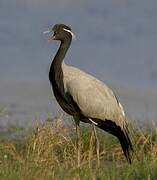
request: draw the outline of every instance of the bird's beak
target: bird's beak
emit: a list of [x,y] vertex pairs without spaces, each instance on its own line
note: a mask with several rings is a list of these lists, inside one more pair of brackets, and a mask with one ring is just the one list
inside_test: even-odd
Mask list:
[[[48,38],[48,41],[55,40],[55,34],[51,34]],[[54,31],[52,30],[54,29],[48,29],[48,30],[43,32],[43,34],[48,34]]]
[[51,32],[53,30],[46,30],[48,31],[44,31],[43,34],[47,34]]

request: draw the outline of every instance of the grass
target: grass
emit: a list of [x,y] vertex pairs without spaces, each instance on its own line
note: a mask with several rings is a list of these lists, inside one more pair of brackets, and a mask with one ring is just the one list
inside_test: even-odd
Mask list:
[[92,179],[99,180],[115,180],[119,179],[126,180],[142,180],[140,179],[149,180],[157,179],[157,130],[150,133],[137,129],[131,132],[134,134],[134,146],[136,150],[136,155],[131,166],[127,163],[123,154],[118,140],[112,136],[100,130],[97,130],[100,144],[100,152],[99,156],[100,160],[100,165],[98,166],[94,135],[91,137],[92,131],[91,126],[81,127],[82,132],[81,135],[81,166],[77,168],[77,155],[76,136],[74,127],[65,127],[62,120],[59,119],[54,122],[45,122],[43,126],[38,126],[28,133],[28,135],[23,139],[12,139],[0,138],[0,179],[7,180],[53,180],[51,179],[60,180],[64,179],[71,180],[75,180],[79,179],[88,180]]

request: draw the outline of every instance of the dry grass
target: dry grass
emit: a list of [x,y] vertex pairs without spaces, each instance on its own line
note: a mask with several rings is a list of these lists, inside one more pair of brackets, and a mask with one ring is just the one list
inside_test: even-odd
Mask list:
[[157,179],[157,130],[151,133],[145,133],[141,130],[131,131],[134,136],[134,146],[136,150],[136,155],[134,158],[132,165],[130,165],[126,162],[119,143],[116,138],[101,131],[98,131],[98,136],[100,144],[100,150],[99,154],[100,162],[100,166],[98,163],[95,142],[92,129],[90,126],[86,127],[81,127],[82,131],[81,138],[81,164],[79,168],[77,166],[77,151],[75,129],[72,127],[68,128],[64,126],[62,120],[59,119],[53,123],[51,122],[47,122],[42,126],[36,127],[25,139],[19,140],[14,140],[0,139],[0,179],[34,180],[37,179],[41,180],[54,179],[126,179]]

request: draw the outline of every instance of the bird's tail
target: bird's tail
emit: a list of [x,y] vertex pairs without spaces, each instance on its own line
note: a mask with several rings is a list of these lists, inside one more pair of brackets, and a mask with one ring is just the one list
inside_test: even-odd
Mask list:
[[122,149],[127,160],[131,165],[131,161],[132,157],[131,159],[132,155],[133,149],[131,141],[129,137],[128,132],[124,132],[121,130],[117,136],[120,142]]
[[128,162],[131,164],[132,155],[133,151],[133,147],[130,139],[128,134],[128,130],[127,129],[123,129],[119,126],[116,125],[115,122],[114,122],[110,120],[106,120],[100,125],[98,125],[98,127],[110,133],[118,138],[120,142],[123,152]]

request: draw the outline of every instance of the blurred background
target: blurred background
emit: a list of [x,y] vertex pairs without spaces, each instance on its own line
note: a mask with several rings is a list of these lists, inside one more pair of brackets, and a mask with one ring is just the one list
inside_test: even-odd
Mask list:
[[106,83],[115,91],[125,108],[129,117],[141,123],[150,123],[157,122],[157,20],[157,1],[151,0],[98,0],[96,1],[86,0],[16,0],[12,1],[8,0],[0,0],[0,122],[1,132],[6,127],[10,125],[17,125],[26,127],[37,120],[42,122],[48,117],[55,117],[61,110],[52,95],[51,88],[48,78],[49,67],[59,45],[57,41],[49,43],[46,36],[42,32],[57,23],[64,23],[71,26],[77,38],[72,44],[65,61],[70,64],[89,72]]

